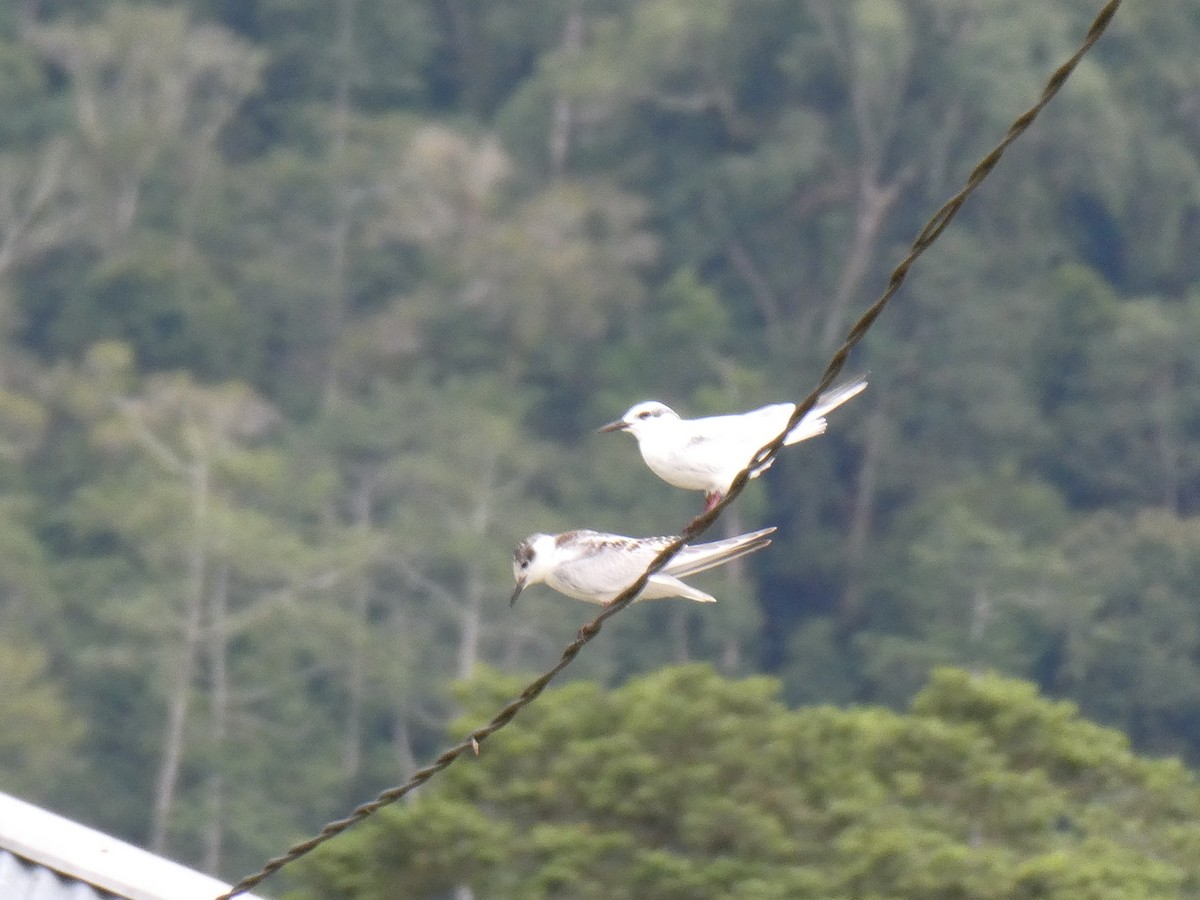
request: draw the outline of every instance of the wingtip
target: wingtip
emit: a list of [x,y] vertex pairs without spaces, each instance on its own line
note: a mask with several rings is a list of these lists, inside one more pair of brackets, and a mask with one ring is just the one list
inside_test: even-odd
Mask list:
[[870,384],[865,374],[862,376],[854,377],[834,386],[823,396],[832,399],[836,399],[839,405],[863,392]]

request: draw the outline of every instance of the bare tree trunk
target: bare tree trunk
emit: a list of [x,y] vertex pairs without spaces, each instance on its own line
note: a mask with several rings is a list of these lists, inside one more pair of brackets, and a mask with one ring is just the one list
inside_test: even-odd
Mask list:
[[222,565],[215,575],[209,601],[209,624],[208,633],[211,716],[209,742],[213,745],[215,764],[208,778],[209,823],[205,840],[204,871],[215,873],[220,870],[222,858],[225,827],[225,798],[226,782],[224,768],[230,700],[228,672],[228,644],[227,619],[229,596],[229,565]]
[[992,604],[991,599],[983,585],[978,584],[972,597],[971,612],[969,630],[969,640],[971,645],[972,665],[972,672],[977,676],[981,676],[985,670],[984,660],[985,638],[992,614]]
[[1180,494],[1180,455],[1177,441],[1173,437],[1174,424],[1173,407],[1174,384],[1170,371],[1164,368],[1155,380],[1152,408],[1154,423],[1154,440],[1158,453],[1162,473],[1161,481],[1162,503],[1178,515],[1181,507]]
[[857,194],[855,231],[837,287],[829,303],[821,340],[822,350],[831,350],[844,335],[851,302],[859,293],[877,248],[878,238],[888,211],[894,204],[902,189],[912,177],[914,170],[909,168],[888,183],[880,185],[877,180],[876,171],[881,160],[871,160],[860,174]]
[[460,628],[457,669],[457,678],[462,679],[469,678],[478,664],[483,625],[482,597],[485,591],[484,583],[477,565],[473,564],[469,566],[466,582],[466,596],[460,610]]
[[[724,637],[721,650],[720,665],[721,671],[729,675],[736,673],[741,665],[744,636],[733,629],[729,629]],[[735,537],[745,532],[745,523],[741,513],[741,506],[736,504],[728,509],[725,516],[723,537],[729,538]],[[723,567],[730,584],[746,583],[746,558],[734,560]]]
[[338,0],[337,75],[334,91],[332,138],[330,149],[330,167],[334,174],[334,216],[329,237],[330,255],[328,299],[326,305],[326,333],[323,395],[326,406],[335,402],[338,392],[337,347],[341,334],[345,313],[347,286],[347,265],[350,225],[353,201],[346,177],[347,154],[351,107],[350,85],[354,47],[355,0]]
[[67,241],[81,217],[78,206],[62,204],[67,191],[67,173],[72,162],[70,150],[63,139],[54,139],[32,155],[28,161],[7,160],[0,172],[0,277],[5,277],[18,262],[48,247]]
[[672,658],[675,663],[680,664],[690,662],[691,656],[688,623],[692,611],[689,604],[681,603],[674,603],[668,609],[668,625],[672,648]]
[[872,526],[879,467],[883,456],[887,423],[887,404],[880,398],[868,420],[864,454],[858,475],[858,480],[847,537],[846,566],[848,577],[841,605],[841,619],[844,626],[850,627],[857,616],[865,598],[865,556]]
[[[359,773],[362,763],[362,734],[366,684],[368,632],[368,608],[370,593],[370,584],[365,576],[357,576],[352,590],[349,653],[346,674],[346,691],[347,697],[343,744],[343,773],[348,778],[353,778]],[[365,534],[370,527],[372,514],[374,476],[366,473],[360,481],[352,498],[354,514],[354,529],[357,534]]]
[[904,187],[916,174],[911,166],[887,180],[884,175],[888,146],[898,127],[897,101],[908,72],[896,72],[894,78],[872,82],[864,76],[859,62],[865,51],[859,45],[860,39],[852,19],[845,18],[846,9],[841,3],[813,2],[811,8],[846,83],[857,145],[857,159],[849,164],[856,173],[855,184],[856,219],[854,233],[838,285],[831,300],[821,339],[821,349],[830,350],[845,331],[849,304],[859,291],[875,250],[885,217]]
[[[344,323],[348,277],[348,256],[354,197],[347,178],[349,132],[352,107],[351,86],[357,0],[337,0],[337,61],[334,91],[329,164],[333,173],[334,215],[329,234],[329,279],[325,309],[325,352],[322,394],[325,407],[332,407],[339,398],[339,375],[336,364],[336,351]],[[367,622],[370,587],[365,577],[356,577],[351,593],[349,655],[346,671],[347,700],[342,753],[343,774],[348,778],[356,777],[362,767],[362,737],[366,682]],[[364,533],[371,525],[373,476],[365,472],[352,498],[355,532]]]
[[169,820],[177,789],[185,739],[187,722],[201,639],[207,557],[209,478],[208,462],[198,453],[190,468],[193,514],[193,535],[189,558],[189,573],[182,627],[182,646],[177,656],[175,679],[168,702],[168,711],[158,775],[156,780],[149,849],[160,853],[165,851]]
[[725,249],[734,268],[749,286],[762,316],[768,337],[779,334],[779,324],[782,318],[780,303],[774,290],[751,256],[744,244],[735,237],[731,236],[725,240]]
[[18,15],[17,34],[22,37],[26,37],[29,31],[37,25],[40,17],[43,0],[22,0]]
[[354,586],[351,599],[350,650],[346,674],[346,717],[344,725],[342,760],[343,775],[349,779],[356,778],[362,767],[362,736],[365,701],[367,628],[366,620],[369,595],[369,586],[366,578],[358,578]]
[[[466,574],[466,598],[459,608],[460,632],[458,658],[458,678],[463,679],[470,677],[479,661],[481,643],[484,627],[483,599],[487,592],[487,584],[479,564],[469,564]],[[476,502],[463,523],[473,534],[484,535],[489,533],[493,524],[492,509],[497,480],[498,456],[493,453],[484,460],[480,474],[480,488]]]
[[[570,149],[574,118],[574,104],[568,96],[561,93],[555,98],[549,146],[550,167],[554,178],[561,178],[565,171]],[[577,52],[582,48],[584,27],[584,17],[576,4],[568,13],[563,25],[562,40],[562,50],[569,52]]]
[[[395,724],[393,734],[393,749],[397,760],[399,771],[407,775],[415,771],[419,765],[412,745],[412,741],[407,719],[403,710],[397,709],[395,713]],[[415,796],[419,788],[412,792]]]

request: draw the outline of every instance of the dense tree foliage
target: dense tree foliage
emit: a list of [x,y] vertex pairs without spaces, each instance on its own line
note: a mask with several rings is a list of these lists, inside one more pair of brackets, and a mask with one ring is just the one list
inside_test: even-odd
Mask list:
[[[512,672],[548,665],[587,612],[542,590],[507,609],[510,548],[527,533],[581,526],[632,534],[669,533],[697,511],[696,500],[647,474],[627,437],[592,434],[636,400],[655,397],[693,415],[800,397],[919,227],[1077,44],[1098,4],[1084,0],[981,5],[973,0],[322,0],[43,0],[0,7],[0,684],[0,786],[231,876],[427,758],[464,702],[447,687],[484,664]],[[1022,676],[1128,734],[1138,749],[1200,761],[1200,368],[1193,352],[1200,334],[1200,134],[1197,97],[1200,13],[1181,0],[1125,8],[1064,90],[925,257],[851,365],[871,372],[871,390],[837,413],[827,436],[791,450],[741,497],[717,530],[778,525],[772,551],[708,578],[716,607],[646,603],[618,617],[570,670],[591,692],[676,661],[709,660],[727,675],[775,674],[788,703],[871,702],[903,708],[939,664]],[[1175,878],[1167,862],[1143,884],[1148,895]]]
[[[1029,683],[939,669],[905,716],[873,706],[847,710],[824,706],[788,711],[772,679],[724,680],[706,666],[668,668],[608,692],[586,682],[554,690],[502,735],[486,743],[480,759],[454,768],[436,789],[323,848],[306,867],[295,898],[443,897],[458,884],[486,898],[772,898],[1107,898],[1191,896],[1200,886],[1193,860],[1200,838],[1200,785],[1177,761],[1151,762],[1132,755],[1122,734],[1083,721],[1072,704],[1043,700]],[[462,698],[474,716],[518,686],[486,676],[468,684]]]

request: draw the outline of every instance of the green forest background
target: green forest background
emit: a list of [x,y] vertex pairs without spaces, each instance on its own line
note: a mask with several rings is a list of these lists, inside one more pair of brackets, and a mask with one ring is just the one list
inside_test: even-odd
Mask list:
[[[1078,44],[1100,3],[1088,0],[179,0],[13,0],[0,14],[0,787],[232,879],[428,760],[451,736],[452,719],[491,710],[450,686],[474,675],[477,691],[548,665],[592,611],[538,587],[509,609],[511,548],[529,532],[587,527],[634,535],[671,533],[698,511],[701,497],[664,486],[644,468],[629,437],[593,433],[636,401],[653,397],[695,416],[802,397],[918,230]],[[722,602],[641,604],[614,619],[568,671],[569,689],[673,690],[674,664],[709,663],[710,691],[737,690],[723,677],[772,676],[781,710],[818,705],[921,711],[914,698],[970,692],[942,665],[1021,678],[1127,736],[1138,753],[1200,762],[1200,4],[1165,0],[1127,5],[1064,89],[924,258],[850,363],[872,386],[832,416],[828,435],[786,451],[711,533],[778,525],[772,549],[702,581]],[[1047,702],[1003,681],[1032,710]]]

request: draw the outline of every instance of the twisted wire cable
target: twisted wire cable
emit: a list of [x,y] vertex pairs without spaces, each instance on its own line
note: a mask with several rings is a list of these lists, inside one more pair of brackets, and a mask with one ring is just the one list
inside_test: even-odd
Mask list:
[[747,486],[752,474],[777,455],[791,429],[813,408],[820,393],[827,389],[842,370],[848,358],[900,288],[914,262],[936,241],[970,196],[996,166],[1006,149],[1023,134],[1065,83],[1083,57],[1100,38],[1120,6],[1122,0],[1109,0],[1096,16],[1079,48],[1050,76],[1038,101],[1013,121],[1003,139],[976,164],[961,190],[944,203],[921,229],[904,258],[892,270],[886,288],[852,326],[841,346],[836,350],[815,388],[795,409],[788,422],[776,438],[756,452],[747,466],[736,476],[724,498],[710,510],[693,519],[676,538],[652,560],[642,574],[578,631],[576,638],[565,647],[558,662],[531,683],[490,720],[411,775],[406,782],[383,791],[376,798],[357,807],[346,817],[327,823],[316,835],[289,848],[285,853],[266,862],[260,871],[244,878],[215,900],[228,900],[255,887],[272,874],[418,788],[467,753],[478,754],[484,741],[511,721],[526,706],[533,702],[556,676],[570,664],[587,643],[598,634],[604,622],[631,604],[651,577],[663,569],[682,547],[702,535]]

